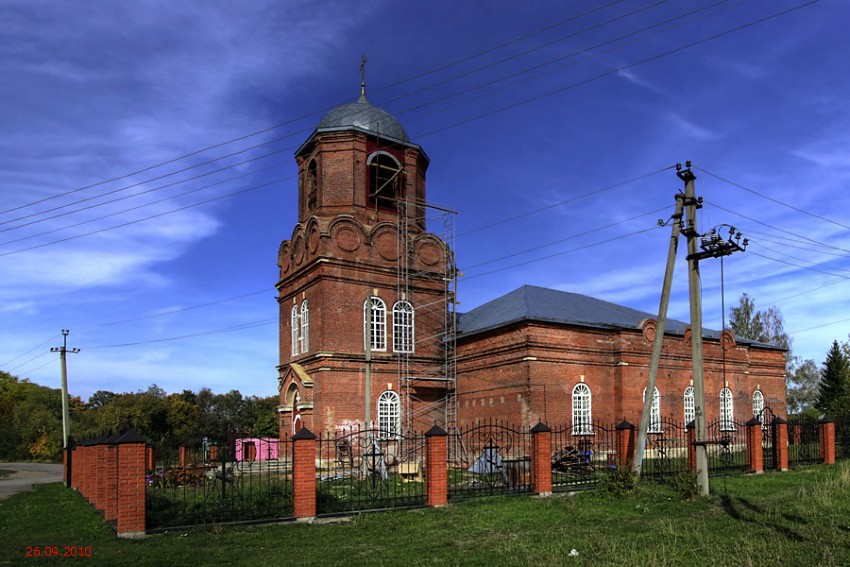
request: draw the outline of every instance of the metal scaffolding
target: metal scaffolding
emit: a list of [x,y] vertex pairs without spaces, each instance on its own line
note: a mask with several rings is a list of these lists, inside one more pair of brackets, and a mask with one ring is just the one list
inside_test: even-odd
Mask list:
[[[398,203],[398,252],[397,291],[399,299],[427,296],[431,301],[414,305],[416,330],[433,330],[428,336],[415,335],[414,352],[397,353],[398,382],[403,390],[403,429],[406,434],[427,424],[438,424],[448,432],[457,428],[456,377],[456,300],[457,272],[454,255],[455,223],[456,212],[447,208],[403,197]],[[425,236],[438,243],[441,256],[435,264],[427,269],[414,269],[414,257],[416,245]],[[427,226],[440,227],[440,231],[426,232]]]

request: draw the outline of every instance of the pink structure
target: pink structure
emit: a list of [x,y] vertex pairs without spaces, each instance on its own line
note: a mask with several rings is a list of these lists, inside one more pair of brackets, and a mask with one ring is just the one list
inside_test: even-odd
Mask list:
[[235,457],[236,461],[255,461],[276,460],[278,457],[278,446],[280,442],[277,438],[242,438],[235,441]]

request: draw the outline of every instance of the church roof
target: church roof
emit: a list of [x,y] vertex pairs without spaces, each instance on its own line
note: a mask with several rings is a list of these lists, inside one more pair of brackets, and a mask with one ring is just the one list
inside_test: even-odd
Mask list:
[[[642,321],[650,318],[655,319],[658,315],[637,310],[584,295],[534,286],[526,285],[488,302],[466,313],[459,314],[458,326],[460,336],[466,336],[524,321],[537,321],[598,328],[612,328],[639,329]],[[664,333],[682,335],[689,323],[667,318]],[[716,339],[721,334],[717,331],[703,329],[703,336]],[[738,337],[737,342],[764,346],[772,346]]]
[[387,138],[406,144],[410,144],[410,140],[403,126],[394,117],[384,110],[369,103],[364,93],[361,95],[356,102],[343,104],[332,109],[322,118],[317,127],[317,132],[344,130],[357,130]]

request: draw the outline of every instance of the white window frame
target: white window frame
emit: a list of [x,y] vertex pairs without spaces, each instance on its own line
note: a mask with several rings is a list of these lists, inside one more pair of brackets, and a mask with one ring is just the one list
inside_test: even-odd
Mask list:
[[734,421],[734,414],[733,395],[731,389],[725,386],[720,392],[720,431],[731,431],[735,430]]
[[299,352],[300,320],[299,319],[299,309],[297,305],[293,305],[291,313],[291,352],[292,356],[297,356]]
[[[366,325],[371,323],[371,351],[385,352],[387,350],[386,331],[386,304],[382,299],[376,296],[372,296],[368,300],[364,301],[363,310],[363,317],[364,325],[363,329],[364,337],[364,350],[367,350],[366,337]],[[371,301],[371,312],[372,310],[371,322],[367,321],[368,306],[366,301]]]
[[407,301],[403,300],[395,303],[393,307],[393,348],[395,352],[404,353],[413,353],[415,348],[414,323],[415,313],[412,304]]
[[304,299],[301,304],[300,313],[300,334],[299,339],[300,351],[302,354],[309,352],[309,311],[308,300]]
[[688,386],[685,390],[683,395],[684,411],[684,421],[686,425],[695,420],[695,401],[694,386]]
[[401,416],[400,397],[398,393],[392,390],[388,390],[381,393],[377,402],[377,408],[379,437],[383,439],[399,437],[401,433]]
[[[654,389],[653,399],[651,405],[650,417],[648,427],[648,433],[661,433],[663,432],[661,420],[660,403],[660,394],[658,389],[656,386]],[[643,392],[643,400],[645,403],[646,387]]]
[[753,392],[752,398],[753,414],[761,423],[764,427],[765,422],[765,418],[764,413],[765,405],[764,396],[760,389]]
[[577,383],[572,390],[572,435],[594,435],[592,419],[592,394],[590,388],[584,383]]

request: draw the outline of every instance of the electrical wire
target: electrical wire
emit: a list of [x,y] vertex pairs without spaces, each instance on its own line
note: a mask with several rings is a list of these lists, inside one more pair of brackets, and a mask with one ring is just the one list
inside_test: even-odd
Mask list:
[[748,192],[764,199],[783,206],[800,213],[811,217],[837,226],[846,229],[850,230],[850,226],[823,216],[806,210],[787,203],[754,190],[743,185],[713,173],[698,166],[695,166],[702,172],[718,180]]
[[163,338],[119,344],[114,344],[90,346],[81,347],[81,349],[90,350],[135,346],[179,340],[232,332],[262,326],[268,325],[272,323],[279,323],[279,318],[267,319],[249,322],[238,325],[216,329],[183,335]]
[[472,275],[464,276],[464,281],[475,279],[503,271],[519,267],[571,253],[591,248],[619,240],[625,238],[657,230],[663,227],[654,226],[593,243],[558,252],[500,268]]
[[57,334],[52,336],[48,339],[32,348],[13,358],[5,362],[0,366],[5,367],[26,355],[46,345],[61,336]]
[[228,193],[199,202],[191,204],[167,211],[162,212],[139,219],[100,229],[52,241],[15,250],[0,253],[0,257],[34,250],[77,239],[132,225],[178,212],[201,205],[206,204],[241,194],[268,187],[292,178],[282,178],[236,191]]
[[[169,176],[189,170],[194,168],[203,166],[225,158],[240,154],[250,150],[255,149],[273,142],[281,140],[292,136],[299,132],[306,131],[306,129],[300,131],[291,133],[285,136],[277,138],[271,141],[256,145],[236,151],[220,157],[187,167],[162,175],[124,187],[116,189],[100,195],[87,198],[86,200],[94,199],[110,194],[128,189],[139,185],[145,183],[162,179]],[[591,80],[595,80],[602,77],[607,76],[613,73],[619,72],[625,68],[651,60],[682,49],[721,36],[746,27],[760,23],[767,20],[790,11],[789,10],[755,21],[722,33],[700,41],[689,44],[686,46],[678,48],[675,50],[668,52],[664,54],[657,55],[651,58],[640,61],[636,63],[632,64],[616,69],[611,73],[600,75],[587,81],[583,81],[583,82],[579,84],[585,84]],[[488,115],[522,104],[529,102],[528,99],[509,107],[487,113]],[[707,9],[713,7],[722,2],[717,2],[691,12]],[[18,217],[18,219],[7,220],[0,224],[5,224],[11,222],[15,220],[20,220],[23,218],[28,218],[33,215],[27,215],[24,217]],[[469,121],[470,120],[466,120],[448,126],[445,128],[453,127]],[[557,91],[546,93],[541,96],[547,96],[550,94],[554,94],[554,92],[561,92],[566,89],[560,89]],[[134,174],[129,174],[118,178],[114,178],[111,180],[124,179]],[[147,171],[156,167],[157,166],[151,166],[151,167],[134,173],[138,173],[142,171]],[[198,152],[194,152],[186,155],[195,155],[206,150],[199,150]],[[236,140],[240,140],[249,137],[254,134],[250,134],[239,138]],[[75,192],[84,188],[82,188],[61,194],[63,195]],[[174,161],[178,161],[182,158],[175,158],[175,160],[171,160],[168,162],[163,163],[173,163]],[[639,31],[644,31],[653,27],[657,26],[659,24],[654,24],[654,25]],[[53,209],[49,209],[49,211],[54,211],[63,207],[57,207]],[[43,199],[37,202],[43,202],[52,198],[51,196],[50,198]],[[24,208],[29,205],[24,205],[13,210]],[[570,85],[566,88],[573,88],[574,86],[578,86],[578,84],[574,85]],[[474,117],[473,119],[478,119],[484,115],[479,115],[478,117]],[[434,132],[434,131],[422,135],[424,136]],[[42,213],[34,213],[34,215],[41,214],[45,211],[42,211]],[[94,184],[99,185],[105,183],[105,182]],[[580,31],[575,33],[582,33],[584,30]],[[87,188],[94,186],[94,185],[84,187]],[[534,97],[535,100],[541,97]],[[76,201],[75,204],[80,202],[82,201]],[[626,35],[633,35],[634,31],[633,33]],[[220,145],[227,145],[225,143]],[[3,212],[10,212],[11,210]],[[816,2],[818,0],[812,0]],[[219,145],[213,147],[219,147]],[[267,131],[267,129],[262,131]],[[728,0],[721,0],[726,1]]]

